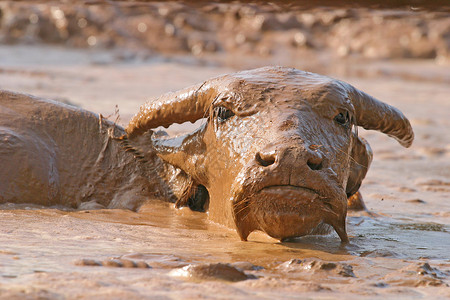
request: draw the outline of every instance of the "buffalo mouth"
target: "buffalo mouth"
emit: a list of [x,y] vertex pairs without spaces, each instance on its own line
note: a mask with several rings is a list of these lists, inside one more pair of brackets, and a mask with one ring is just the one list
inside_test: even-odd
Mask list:
[[332,198],[322,196],[318,191],[307,187],[288,185],[271,185],[262,188],[248,197],[244,200],[235,204],[235,220],[241,239],[246,240],[248,235],[253,231],[260,230],[272,237],[281,240],[296,237],[314,234],[327,234],[333,227],[343,242],[348,242],[345,226],[346,211],[341,211],[337,201]]
[[310,198],[316,197],[314,196],[319,196],[319,193],[315,191],[316,190],[310,188],[291,185],[270,185],[272,186],[267,186],[258,191],[257,193],[272,193],[278,195],[283,195],[284,197],[292,195],[293,196],[300,194],[307,196],[311,196]]

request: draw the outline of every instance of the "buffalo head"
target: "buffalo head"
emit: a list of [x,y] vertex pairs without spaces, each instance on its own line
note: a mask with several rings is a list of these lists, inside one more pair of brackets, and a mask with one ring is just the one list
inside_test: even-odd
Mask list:
[[275,238],[281,239],[312,234],[326,233],[333,227],[343,242],[348,241],[345,225],[347,210],[347,197],[357,192],[371,161],[371,150],[367,143],[357,136],[357,126],[377,130],[397,139],[403,146],[409,147],[413,140],[413,132],[409,122],[399,110],[376,99],[339,80],[290,68],[268,67],[221,76],[176,93],[164,95],[157,100],[143,105],[140,111],[131,121],[126,130],[130,141],[152,128],[207,118],[206,122],[195,132],[175,138],[153,138],[151,145],[161,159],[185,172],[194,185],[206,189],[209,194],[208,212],[212,220],[236,228],[242,240],[246,240],[251,231],[260,230]]

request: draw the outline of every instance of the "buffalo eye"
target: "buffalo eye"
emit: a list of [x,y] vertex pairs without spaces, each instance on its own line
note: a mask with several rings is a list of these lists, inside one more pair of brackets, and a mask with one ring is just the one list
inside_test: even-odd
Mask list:
[[217,116],[219,121],[224,121],[231,117],[235,115],[232,111],[222,106],[218,106],[220,107],[216,107],[215,110],[216,116]]
[[335,116],[334,120],[339,124],[344,126],[348,126],[349,124],[350,119],[349,114],[348,112],[342,113],[342,112]]

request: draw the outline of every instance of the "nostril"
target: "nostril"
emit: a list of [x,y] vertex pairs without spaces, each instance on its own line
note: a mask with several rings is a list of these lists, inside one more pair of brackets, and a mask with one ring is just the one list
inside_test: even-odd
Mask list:
[[316,156],[309,158],[307,162],[308,167],[312,170],[318,170],[322,169],[322,164],[323,160],[322,157]]
[[265,167],[271,165],[275,162],[275,155],[273,154],[262,154],[258,152],[255,157],[256,160],[260,165]]

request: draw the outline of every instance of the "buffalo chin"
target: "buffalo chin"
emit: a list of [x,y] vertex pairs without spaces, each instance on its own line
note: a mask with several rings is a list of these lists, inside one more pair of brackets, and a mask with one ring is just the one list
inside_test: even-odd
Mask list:
[[328,234],[333,226],[343,242],[347,242],[348,240],[345,230],[345,213],[342,224],[342,218],[339,218],[337,213],[333,212],[329,205],[324,204],[322,198],[314,191],[310,189],[296,186],[284,185],[286,186],[272,186],[266,187],[245,200],[240,202],[241,205],[235,205],[235,220],[238,232],[242,240],[247,240],[248,235],[253,231],[260,230],[272,237],[282,241],[291,238],[314,234]]

